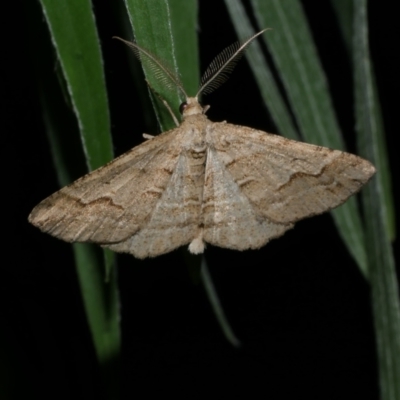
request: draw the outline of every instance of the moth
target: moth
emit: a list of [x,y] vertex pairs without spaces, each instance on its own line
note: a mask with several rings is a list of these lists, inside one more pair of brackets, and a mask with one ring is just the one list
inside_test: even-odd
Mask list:
[[224,122],[211,122],[206,115],[207,107],[201,106],[198,99],[201,94],[209,93],[225,81],[246,47],[264,30],[246,40],[229,46],[213,60],[203,76],[200,89],[194,98],[187,95],[178,77],[152,53],[134,43],[125,41],[141,61],[149,63],[156,74],[169,87],[177,87],[186,99],[181,106],[182,122],[178,126],[155,137],[144,135],[146,141],[102,167],[84,176],[53,194],[37,205],[29,216],[29,221],[43,231],[68,242],[92,242],[119,252],[129,253],[138,258],[154,257],[188,244],[190,253],[198,254],[203,252],[207,243],[224,248],[242,250],[259,248],[293,227],[296,221],[325,212],[340,205],[359,190],[376,172],[371,163],[353,154],[291,140],[261,131]]

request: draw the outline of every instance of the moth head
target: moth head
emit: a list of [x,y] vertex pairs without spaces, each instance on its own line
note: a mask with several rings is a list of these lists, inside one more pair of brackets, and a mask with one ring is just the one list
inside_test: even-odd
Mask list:
[[209,106],[204,106],[206,107],[201,106],[201,105],[196,97],[187,97],[185,101],[180,105],[179,110],[184,120],[187,116],[193,115],[204,114],[209,108]]
[[[164,84],[166,88],[173,90],[177,89],[186,100],[181,104],[179,109],[184,120],[186,116],[205,114],[209,106],[202,107],[198,100],[199,96],[209,94],[227,80],[229,75],[247,47],[253,40],[268,29],[264,29],[246,40],[235,43],[224,50],[214,59],[206,70],[201,80],[200,87],[195,97],[188,97],[178,74],[173,69],[151,52],[141,47],[134,42],[129,42],[118,37],[113,37],[128,45],[133,51],[137,58],[144,64],[148,65],[149,69],[154,72],[154,76]],[[170,109],[169,104],[167,107],[173,115],[173,113]],[[161,100],[166,104],[165,100]]]

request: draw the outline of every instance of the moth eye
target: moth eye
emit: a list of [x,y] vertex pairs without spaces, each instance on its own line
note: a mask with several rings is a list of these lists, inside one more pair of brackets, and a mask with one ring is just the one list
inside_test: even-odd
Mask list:
[[186,108],[188,106],[187,102],[183,102],[179,107],[179,110],[182,115],[183,113],[183,112]]

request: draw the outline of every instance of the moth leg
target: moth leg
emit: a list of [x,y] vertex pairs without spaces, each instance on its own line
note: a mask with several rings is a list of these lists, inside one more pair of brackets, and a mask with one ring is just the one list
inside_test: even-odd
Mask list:
[[143,138],[149,140],[154,138],[156,136],[148,134],[144,133],[142,134]]

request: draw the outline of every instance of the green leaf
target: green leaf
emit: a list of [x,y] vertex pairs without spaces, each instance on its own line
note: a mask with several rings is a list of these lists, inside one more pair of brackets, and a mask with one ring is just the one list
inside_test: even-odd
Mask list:
[[[89,325],[91,329],[93,339],[98,359],[103,370],[103,376],[109,387],[111,388],[117,385],[118,380],[116,376],[121,342],[119,326],[119,299],[117,283],[117,272],[115,267],[110,270],[107,282],[105,280],[105,270],[104,266],[109,262],[114,262],[115,255],[112,251],[104,252],[97,246],[80,243],[73,243],[74,253],[77,266],[77,272],[82,295],[84,302]],[[102,256],[112,259],[104,260]],[[112,389],[110,394],[116,391],[116,389]]]
[[[47,0],[41,0],[41,4],[49,29],[52,43],[59,61],[74,113],[77,119],[83,150],[89,171],[102,166],[113,158],[108,106],[100,46],[90,0],[73,0],[68,2],[58,3]],[[118,294],[116,284],[116,271],[109,268],[115,261],[111,252],[107,251],[103,253],[100,249],[87,244],[76,244],[73,246],[78,276],[87,317],[98,359],[103,371],[104,380],[109,392],[109,397],[115,397],[116,390],[117,370],[115,366],[119,356],[120,342],[118,307]],[[67,141],[65,135],[76,133],[72,130],[68,134],[64,128],[65,122],[54,106],[55,102],[44,89],[41,97],[45,122],[60,183],[62,186],[70,182],[72,174],[70,172],[76,162],[74,156],[66,157],[63,143]],[[108,267],[109,281],[105,282],[106,271],[104,267]],[[75,141],[71,136],[68,141]],[[46,79],[42,76],[42,82]],[[64,118],[66,113],[64,108]]]
[[41,0],[43,11],[50,30],[51,37],[64,75],[80,129],[82,142],[89,169],[95,169],[103,165],[113,158],[112,143],[110,133],[110,123],[100,47],[90,1],[85,0],[64,2],[55,4],[52,0]]
[[[396,234],[396,228],[395,223],[396,219],[392,187],[392,180],[388,160],[388,154],[385,137],[382,133],[376,137],[376,156],[375,165],[378,172],[377,179],[381,180],[382,198],[382,211],[384,214],[384,221],[390,240],[394,241]],[[346,0],[336,0],[331,2],[336,14],[339,24],[349,55],[349,57],[352,53],[353,47],[353,9],[354,3]],[[371,80],[373,100],[376,129],[377,132],[384,132],[384,129],[375,78],[373,71],[373,67],[371,64]]]
[[353,14],[353,5],[351,1],[345,0],[331,0],[331,4],[336,15],[338,22],[339,28],[341,32],[346,48],[350,56],[352,50]]
[[[199,68],[197,44],[197,36],[195,28],[197,21],[197,3],[193,0],[183,2],[176,0],[162,1],[125,0],[125,2],[133,29],[136,42],[142,47],[149,50],[168,66],[174,73],[181,77],[182,82],[187,93],[195,93],[199,83]],[[169,90],[156,79],[153,72],[143,65],[146,78],[152,87],[171,107],[175,115],[179,115],[178,109],[180,104],[184,100],[178,90],[174,91]],[[157,116],[162,131],[175,127],[171,117],[163,105],[155,99]]]
[[[269,110],[274,121],[279,131],[283,135],[294,140],[299,140],[299,136],[294,124],[290,111],[289,111],[274,79],[272,72],[263,55],[261,47],[257,41],[254,41],[247,49],[245,54],[258,84],[260,92],[266,106]],[[241,2],[234,0],[225,0],[228,11],[234,24],[235,29],[240,40],[243,40],[255,34],[254,30],[251,25],[250,21]],[[267,31],[264,35],[274,34],[273,32]]]
[[385,138],[381,123],[380,110],[377,104],[377,94],[374,82],[372,62],[370,58],[368,41],[367,2],[363,0],[353,1],[354,15],[353,61],[355,88],[356,114],[356,123],[360,150],[365,157],[373,161],[377,167],[377,174],[363,192],[363,198],[365,209],[367,245],[373,308],[378,354],[381,396],[381,400],[400,400],[400,311],[399,292],[393,254],[387,224],[387,210],[384,197],[384,189],[387,165],[387,158],[381,159],[387,154],[381,150],[385,147]]
[[223,333],[230,344],[235,347],[240,347],[241,343],[235,335],[227,319],[218,296],[216,289],[213,283],[211,275],[206,261],[203,255],[201,262],[201,276],[204,287],[214,312],[221,328]]

